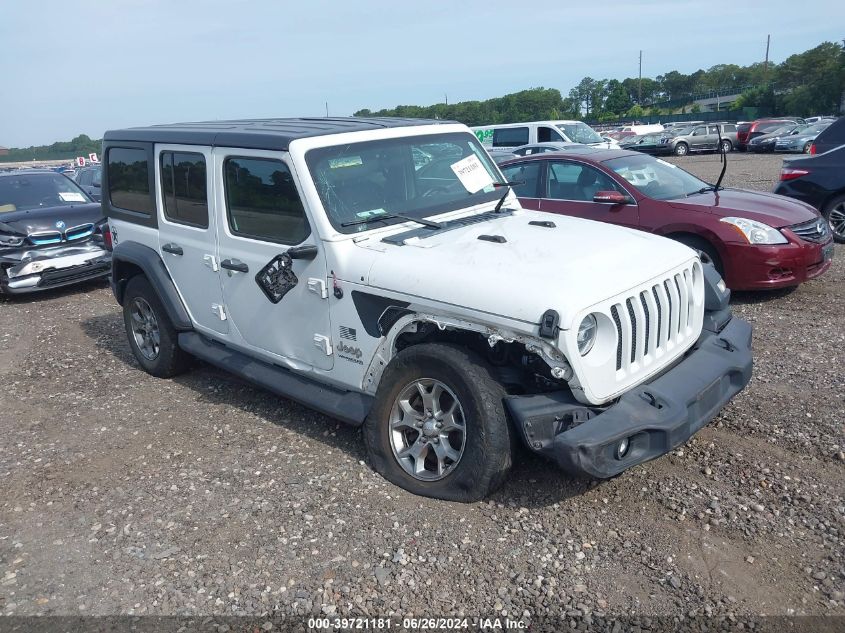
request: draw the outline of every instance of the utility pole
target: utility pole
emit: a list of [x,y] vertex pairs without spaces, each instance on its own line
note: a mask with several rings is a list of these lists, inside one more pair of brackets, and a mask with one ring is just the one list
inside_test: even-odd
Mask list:
[[765,75],[767,75],[769,59],[770,41],[770,33],[767,37],[766,53],[765,56],[764,71]]
[[446,93],[444,93],[445,103],[446,106],[448,106],[448,94]]
[[639,52],[639,68],[638,91],[638,105],[642,105],[641,87],[642,77],[642,49]]
[[329,117],[328,104],[326,101],[325,106],[326,111],[326,115],[327,119]]

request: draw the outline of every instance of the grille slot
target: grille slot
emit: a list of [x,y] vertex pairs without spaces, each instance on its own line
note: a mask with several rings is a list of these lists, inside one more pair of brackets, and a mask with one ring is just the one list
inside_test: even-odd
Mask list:
[[617,334],[616,369],[636,372],[655,358],[685,341],[690,334],[689,329],[697,320],[697,311],[694,292],[693,272],[691,268],[667,277],[654,285],[622,299],[610,306],[609,311],[615,325]]
[[810,221],[789,227],[791,231],[804,241],[814,242],[818,243],[827,241],[829,234],[829,228],[827,222],[821,219],[814,219]]
[[617,330],[617,339],[616,368],[617,371],[621,369],[622,365],[622,330],[620,318],[618,312],[617,306],[615,305],[611,307],[611,314]]
[[45,232],[29,233],[28,238],[32,244],[37,246],[42,245],[53,244],[62,242],[62,234],[58,231],[43,231]]
[[76,240],[88,237],[94,233],[94,226],[92,223],[88,223],[67,229],[65,232],[65,239],[68,241]]

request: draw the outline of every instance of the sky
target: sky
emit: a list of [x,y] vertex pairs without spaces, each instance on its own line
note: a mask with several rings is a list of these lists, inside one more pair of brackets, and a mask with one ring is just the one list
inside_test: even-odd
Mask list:
[[764,1],[606,0],[592,3],[561,0],[459,0],[426,2],[307,0],[0,0],[0,146],[22,147],[68,140],[81,133],[100,139],[106,129],[171,122],[242,118],[326,115],[347,116],[356,110],[485,99],[533,87],[559,88],[564,95],[585,76],[621,79],[638,74],[638,51],[643,50],[643,76],[653,77],[675,69],[686,74],[721,63],[749,64],[764,59],[767,34],[771,34],[770,60],[777,62],[824,42],[845,39],[845,4],[842,0]]

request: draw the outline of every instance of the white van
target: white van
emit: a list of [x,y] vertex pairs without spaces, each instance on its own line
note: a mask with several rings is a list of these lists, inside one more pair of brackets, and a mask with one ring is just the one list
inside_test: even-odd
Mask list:
[[641,136],[647,134],[656,133],[664,131],[664,126],[661,124],[641,124],[637,125],[628,125],[621,128],[622,136],[629,136],[634,135]]
[[619,149],[616,141],[605,139],[589,126],[580,121],[570,120],[549,120],[532,122],[479,126],[471,128],[481,143],[487,148],[498,147],[516,147],[529,144],[548,142],[569,142],[582,143],[590,146],[614,149]]

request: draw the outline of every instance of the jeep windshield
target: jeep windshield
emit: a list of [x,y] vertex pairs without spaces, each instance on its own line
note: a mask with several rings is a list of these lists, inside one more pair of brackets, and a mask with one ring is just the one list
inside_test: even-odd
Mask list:
[[47,207],[66,206],[93,202],[84,191],[74,182],[61,174],[49,173],[16,174],[0,176],[0,213]]
[[369,141],[309,150],[306,159],[312,178],[329,219],[336,230],[343,233],[355,233],[395,223],[431,216],[498,199],[502,195],[492,184],[502,179],[496,167],[474,135],[467,133],[447,133]]
[[572,142],[586,144],[599,143],[603,142],[601,136],[590,127],[582,122],[578,121],[573,123],[557,124],[557,126],[566,136]]
[[643,194],[653,199],[662,200],[681,198],[711,190],[713,186],[697,178],[691,174],[676,166],[663,160],[640,154],[607,160],[603,163],[632,185]]

